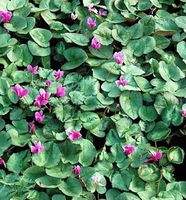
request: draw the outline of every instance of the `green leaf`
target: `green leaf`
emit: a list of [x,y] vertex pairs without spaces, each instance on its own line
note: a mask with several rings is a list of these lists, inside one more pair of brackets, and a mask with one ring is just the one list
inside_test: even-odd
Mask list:
[[157,181],[160,177],[160,172],[158,168],[153,164],[145,164],[141,166],[140,166],[138,170],[138,174],[140,178],[146,182],[153,182]]
[[68,48],[68,49],[64,51],[64,56],[68,62],[62,66],[62,69],[65,70],[70,70],[78,67],[84,63],[88,58],[88,57],[85,51],[77,47],[71,47],[73,48]]
[[24,150],[26,151],[22,151],[18,153],[13,153],[8,160],[7,165],[8,170],[13,172],[15,173],[19,173],[21,172],[29,166],[28,162],[30,161],[30,152],[29,154],[28,150]]
[[95,113],[91,112],[83,112],[80,116],[80,120],[82,121],[84,128],[88,129],[86,130],[91,130],[95,128],[100,124],[100,120],[99,116]]
[[139,0],[138,5],[138,10],[140,10],[141,11],[150,9],[152,6],[152,2],[151,4],[150,0]]
[[123,110],[130,118],[135,119],[138,117],[138,112],[139,108],[142,106],[142,100],[143,102],[142,96],[140,92],[130,92],[126,91],[122,93],[120,97],[120,104]]
[[168,128],[167,124],[163,123],[165,122],[159,121],[161,122],[157,122],[153,130],[147,134],[147,138],[152,141],[160,141],[166,139],[170,133],[171,130]]
[[28,168],[24,171],[23,176],[23,177],[29,181],[30,182],[35,182],[36,179],[40,177],[45,175],[45,172],[43,168],[37,166],[33,166]]
[[178,43],[177,46],[177,51],[182,58],[186,60],[186,42],[182,41]]
[[60,150],[61,150],[62,155],[62,159],[63,163],[66,163],[71,162],[69,163],[73,164],[77,163],[79,158],[79,154],[81,151],[81,146],[77,144],[73,143],[70,141],[65,141],[61,146]]
[[60,200],[58,199],[62,200],[66,200],[65,196],[60,194],[56,194],[52,196],[52,200]]
[[9,0],[8,6],[8,10],[12,11],[17,9],[21,8],[26,4],[27,0],[11,0],[10,2]]
[[32,55],[37,56],[41,56],[41,57],[50,55],[51,51],[49,47],[45,48],[43,48],[38,45],[34,42],[32,41],[28,41],[28,46],[30,51]]
[[0,155],[2,155],[4,151],[10,147],[11,143],[10,137],[8,133],[4,131],[1,131],[0,134]]
[[96,154],[96,150],[94,146],[89,140],[83,139],[82,138],[81,142],[79,142],[80,145],[82,150],[81,151],[79,154],[79,161],[82,165],[83,166],[87,166],[91,165],[93,161]]
[[60,186],[58,186],[59,190],[61,190],[65,195],[69,196],[76,197],[80,195],[82,191],[82,188],[80,183],[79,180],[78,180],[75,178],[70,177],[64,182],[63,180],[62,183],[61,182]]
[[169,161],[175,164],[181,164],[183,162],[184,158],[184,153],[183,149],[182,149],[179,147],[173,146],[175,147],[172,147],[168,150],[167,155]]
[[32,38],[39,46],[44,47],[49,47],[50,45],[49,41],[51,40],[52,36],[51,32],[45,29],[39,28],[35,28],[31,30],[30,33],[30,34]]
[[38,178],[34,181],[42,188],[55,188],[59,186],[61,182],[59,178],[56,178],[48,176],[45,176]]
[[106,46],[111,44],[113,41],[112,37],[111,36],[112,31],[107,27],[105,26],[101,26],[97,28],[93,33],[93,34],[98,40],[101,44]]
[[49,142],[45,144],[44,145],[45,150],[39,154],[34,154],[32,157],[33,162],[38,166],[44,166],[48,168],[53,168],[51,167],[57,166],[61,158],[61,154],[59,149],[57,145],[58,144],[56,144],[52,142]]
[[143,54],[147,54],[153,51],[156,45],[156,42],[154,38],[149,36],[145,36],[140,39],[138,40],[133,40],[130,42],[129,43],[127,47],[130,51],[133,51],[135,56],[139,57],[143,55]]
[[74,33],[65,33],[63,34],[62,35],[62,36],[65,40],[67,43],[72,43],[72,42],[80,46],[87,46],[89,41],[88,37],[82,34]]
[[152,122],[157,118],[157,113],[154,107],[152,106],[142,106],[141,108],[140,106],[139,112],[139,116],[142,120]]
[[175,23],[176,23],[178,27],[185,29],[186,29],[186,16],[179,16],[175,18]]

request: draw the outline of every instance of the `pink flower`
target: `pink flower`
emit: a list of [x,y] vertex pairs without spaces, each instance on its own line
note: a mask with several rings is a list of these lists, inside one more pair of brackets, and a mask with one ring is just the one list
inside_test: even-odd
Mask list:
[[66,132],[68,136],[68,137],[71,141],[76,140],[80,138],[82,137],[80,136],[82,136],[80,132],[74,130],[68,129],[67,128]]
[[95,49],[97,49],[101,48],[101,44],[100,43],[97,39],[98,38],[94,37],[93,38],[91,42],[91,47]]
[[5,23],[9,23],[12,17],[12,13],[8,11],[0,11],[0,16],[1,20]]
[[130,155],[131,154],[135,151],[135,147],[132,145],[126,145],[125,147],[124,145],[123,151],[125,154]]
[[47,85],[45,86],[49,86],[53,83],[52,82],[51,80],[46,80],[45,84]]
[[122,76],[120,76],[120,79],[115,82],[117,86],[126,86],[127,84],[127,80]]
[[43,111],[38,111],[40,112],[36,112],[35,115],[35,120],[38,122],[42,122],[44,119],[45,115],[43,115]]
[[0,165],[4,164],[3,165],[5,164],[4,158],[3,160],[0,156]]
[[186,118],[186,109],[182,109],[182,113],[181,111],[183,117]]
[[115,52],[113,56],[116,63],[118,64],[122,64],[124,61],[124,54],[121,52]]
[[79,175],[81,172],[81,167],[78,165],[77,165],[73,167],[73,173],[77,175]]
[[107,11],[103,9],[100,9],[99,12],[99,16],[106,16],[107,15]]
[[27,70],[31,72],[33,74],[37,74],[38,72],[38,66],[32,67],[34,66],[28,65],[27,68]]
[[77,14],[75,13],[71,13],[71,18],[72,20],[76,20],[77,18]]
[[62,97],[66,95],[67,88],[66,87],[58,86],[56,89],[56,96],[58,97]]
[[51,94],[50,92],[46,92],[44,89],[40,89],[39,91],[40,95],[37,96],[34,103],[35,106],[40,108],[42,106],[46,105],[48,102],[48,100]]
[[96,8],[94,8],[94,4],[92,3],[88,5],[88,11],[90,12],[94,12],[96,15],[98,12]]
[[154,153],[150,153],[150,157],[144,162],[150,162],[148,161],[157,162],[160,158],[161,160],[161,158],[163,155],[163,153],[159,151],[158,151]]
[[29,93],[28,89],[24,89],[18,84],[16,84],[13,88],[13,92],[15,92],[18,96],[20,99],[21,99]]
[[64,72],[60,70],[56,71],[55,69],[54,74],[54,76],[56,80],[60,80],[60,79],[64,74]]
[[87,21],[87,25],[88,25],[92,28],[96,27],[96,19],[94,20],[90,17],[88,17]]
[[33,121],[29,123],[29,132],[32,133],[36,130],[35,123],[34,119]]
[[35,141],[33,146],[31,146],[31,152],[37,154],[38,154],[44,151],[44,147],[39,140],[38,142],[36,141]]

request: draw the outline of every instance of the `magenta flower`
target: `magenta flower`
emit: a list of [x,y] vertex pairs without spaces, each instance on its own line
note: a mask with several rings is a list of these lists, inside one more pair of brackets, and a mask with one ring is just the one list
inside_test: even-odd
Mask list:
[[38,72],[38,66],[33,67],[32,65],[28,65],[27,68],[27,70],[31,72],[33,74],[37,74]]
[[100,43],[97,39],[98,38],[94,37],[93,38],[91,42],[91,47],[95,49],[97,49],[101,48],[101,44]]
[[96,15],[98,12],[96,8],[94,8],[94,4],[92,3],[88,5],[88,11],[90,12],[94,12]]
[[78,165],[77,165],[73,167],[73,173],[77,175],[79,175],[81,172],[81,167]]
[[132,154],[135,150],[135,146],[131,145],[126,145],[125,147],[124,145],[123,152],[128,155]]
[[21,99],[29,93],[29,90],[28,89],[24,89],[18,84],[16,84],[13,88],[13,92],[15,92],[17,94],[19,99]]
[[71,13],[71,18],[72,20],[76,20],[77,18],[77,14],[75,13]]
[[144,162],[150,162],[148,161],[156,162],[160,159],[162,158],[163,154],[162,152],[158,151],[154,153],[150,153],[150,157]]
[[33,121],[29,123],[29,132],[32,133],[36,130],[35,123],[34,119]]
[[98,13],[99,13],[99,16],[106,16],[107,15],[107,11],[103,9],[100,9]]
[[0,165],[4,164],[3,165],[5,164],[4,158],[3,160],[0,156]]
[[182,113],[181,111],[183,117],[186,118],[186,109],[182,109]]
[[66,87],[58,86],[56,89],[56,96],[58,97],[62,97],[66,95],[67,88]]
[[38,122],[42,122],[44,120],[45,114],[44,116],[43,111],[38,111],[40,112],[36,112],[35,115],[35,120]]
[[9,23],[12,17],[12,13],[8,11],[0,11],[0,16],[1,20],[5,23]]
[[39,91],[40,95],[37,96],[34,103],[35,106],[40,108],[41,106],[45,106],[48,102],[48,100],[51,94],[50,92],[46,92],[44,89],[40,89]]
[[54,76],[56,80],[60,80],[60,79],[64,74],[64,72],[60,70],[56,71],[54,71]]
[[47,84],[45,85],[49,87],[52,83],[52,81],[50,80],[46,80],[45,84]]
[[116,63],[118,64],[122,64],[124,61],[124,54],[121,52],[115,52],[113,56]]
[[115,82],[117,86],[126,86],[127,84],[127,80],[122,76],[120,76],[120,79]]
[[74,130],[68,129],[67,128],[66,132],[68,136],[68,137],[71,141],[76,140],[80,138],[82,137],[80,136],[82,136],[80,132]]
[[87,21],[87,25],[88,25],[92,28],[96,27],[96,19],[94,20],[90,17],[88,17]]
[[44,151],[44,147],[39,140],[38,142],[36,141],[35,141],[33,146],[31,146],[31,152],[37,154],[38,154]]

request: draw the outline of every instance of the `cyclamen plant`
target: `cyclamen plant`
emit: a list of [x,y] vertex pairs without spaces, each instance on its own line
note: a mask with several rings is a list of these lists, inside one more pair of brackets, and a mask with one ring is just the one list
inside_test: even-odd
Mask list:
[[184,166],[185,134],[186,103],[185,86],[186,69],[185,16],[185,1],[164,0],[124,1],[120,0],[112,1],[85,0],[81,1],[77,0],[70,1],[62,0],[8,0],[0,2],[0,64],[1,68],[0,81],[0,200],[71,200],[119,200],[123,199],[148,200],[181,200],[186,198],[186,179],[178,166]]

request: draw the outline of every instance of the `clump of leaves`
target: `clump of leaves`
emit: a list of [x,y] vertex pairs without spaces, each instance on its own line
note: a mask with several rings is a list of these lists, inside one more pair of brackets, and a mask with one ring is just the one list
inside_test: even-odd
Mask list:
[[186,45],[185,41],[186,19],[186,0],[177,1],[171,0],[117,0],[113,1],[87,0],[58,0],[2,0],[0,4],[0,63],[1,67],[0,84],[0,199],[7,200],[46,200],[71,199],[75,200],[114,199],[140,199],[144,200],[173,199],[186,199],[186,182],[174,179],[174,167],[184,162],[184,150],[178,145],[171,146],[171,140],[176,134],[184,138],[185,133],[186,103]]

